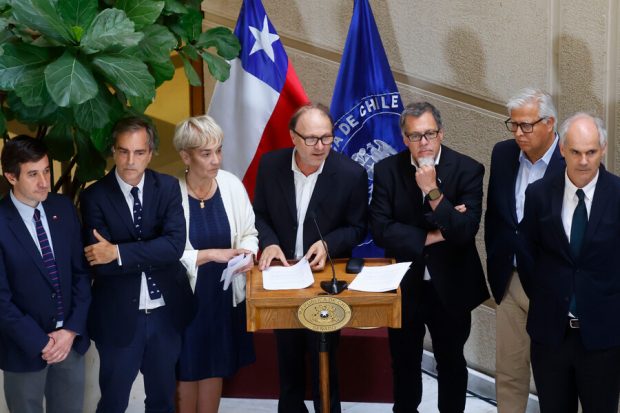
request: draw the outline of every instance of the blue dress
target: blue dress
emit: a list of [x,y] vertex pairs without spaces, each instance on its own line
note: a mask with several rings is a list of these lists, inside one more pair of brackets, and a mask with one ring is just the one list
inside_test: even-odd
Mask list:
[[[199,267],[195,293],[197,308],[197,314],[184,333],[181,353],[177,368],[177,379],[183,381],[195,381],[215,377],[228,377],[234,375],[238,369],[255,361],[252,334],[246,331],[246,318],[245,303],[241,303],[235,308],[232,304],[232,286],[223,292],[223,284],[220,280],[222,272],[226,267],[225,263],[208,262]],[[204,208],[200,208],[200,201],[189,196],[190,221],[189,226],[189,239],[195,249],[224,249],[231,248],[231,235],[229,223],[220,193],[219,188],[211,199],[204,201]]]

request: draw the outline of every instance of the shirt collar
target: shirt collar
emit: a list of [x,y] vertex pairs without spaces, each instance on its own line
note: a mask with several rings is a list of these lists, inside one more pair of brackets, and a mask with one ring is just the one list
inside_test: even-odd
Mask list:
[[[435,159],[435,166],[437,166],[439,164],[442,150],[442,146],[440,145],[438,153]],[[410,159],[411,165],[413,165],[416,169],[417,171],[418,167],[417,163],[414,159],[412,154],[410,154]]]
[[[295,159],[296,148],[294,148],[292,154],[291,166],[291,170],[295,173],[297,173],[301,174],[305,176],[298,166]],[[322,171],[325,163],[325,160],[324,160],[317,171],[309,175],[318,175],[323,172]]]
[[[585,192],[585,196],[588,200],[592,200],[599,175],[600,169],[591,181],[581,189]],[[569,178],[566,171],[565,174],[565,190],[572,196],[576,196],[575,193],[579,188],[576,187]]]
[[43,206],[42,208],[42,203],[38,203],[37,207],[33,207],[29,205],[24,203],[15,197],[12,189],[9,194],[11,200],[15,206],[23,221],[28,222],[32,221],[35,209],[39,210],[41,216],[41,220],[45,218],[45,212]]
[[[552,144],[547,150],[543,156],[537,161],[534,164],[541,162],[548,166],[555,149],[558,144],[559,138],[557,133],[555,133],[554,140]],[[519,156],[519,163],[523,164],[524,162],[533,165],[530,160],[526,157],[524,152],[521,149]]]
[[[115,169],[115,177],[119,185],[122,192],[126,197],[130,195],[131,194],[131,190],[133,186],[125,182],[119,175],[116,168]],[[139,189],[139,193],[143,193],[143,189],[145,177],[145,173],[143,173],[140,182],[136,185]]]

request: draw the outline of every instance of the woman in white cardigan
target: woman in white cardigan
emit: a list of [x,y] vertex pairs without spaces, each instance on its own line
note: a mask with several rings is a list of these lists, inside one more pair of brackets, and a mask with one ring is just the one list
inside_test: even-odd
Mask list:
[[[220,169],[223,133],[220,127],[208,115],[190,118],[177,125],[173,142],[186,167],[185,179],[180,180],[183,206],[186,220],[187,236],[185,251],[181,260],[186,268],[197,302],[197,315],[184,333],[182,350],[177,369],[178,386],[177,391],[177,413],[209,413],[218,411],[222,388],[222,378],[231,376],[241,367],[253,362],[255,358],[251,334],[246,332],[245,306],[241,304],[245,297],[245,272],[252,268],[253,258],[258,249],[257,231],[254,225],[254,213],[246,191],[239,179],[232,174]],[[231,259],[242,254],[250,255],[250,262],[233,276],[230,287],[224,290],[224,284],[221,280],[222,273]]]

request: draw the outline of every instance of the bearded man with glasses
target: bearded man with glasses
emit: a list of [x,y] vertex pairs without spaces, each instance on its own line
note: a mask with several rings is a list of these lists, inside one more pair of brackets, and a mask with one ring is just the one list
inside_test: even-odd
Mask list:
[[378,246],[385,248],[387,257],[395,257],[398,262],[414,261],[401,282],[402,300],[402,329],[388,329],[394,382],[394,413],[414,413],[422,400],[421,363],[425,326],[429,328],[438,372],[438,409],[443,413],[460,413],[464,411],[468,375],[463,349],[471,329],[471,311],[489,297],[482,266],[475,242],[482,212],[484,166],[478,162],[443,145],[444,131],[440,112],[429,102],[416,102],[408,105],[401,115],[400,124],[404,142],[408,149],[375,164],[373,193],[370,208],[372,234]]
[[506,126],[515,138],[498,142],[493,149],[485,221],[485,240],[487,255],[487,274],[492,293],[497,304],[496,313],[496,394],[499,413],[524,413],[527,407],[530,385],[530,339],[525,329],[529,305],[529,286],[521,282],[521,269],[527,259],[519,239],[517,227],[524,215],[525,191],[529,184],[553,172],[564,168],[565,162],[559,151],[558,138],[555,130],[557,115],[550,95],[538,89],[525,89],[509,100],[507,106],[510,118],[505,121]]

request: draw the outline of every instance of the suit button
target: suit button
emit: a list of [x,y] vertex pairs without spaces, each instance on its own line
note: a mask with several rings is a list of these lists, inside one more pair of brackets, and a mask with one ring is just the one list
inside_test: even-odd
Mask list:
[[52,293],[51,296],[52,299],[55,299],[56,297],[56,293]]
[[515,230],[515,235],[518,235],[519,233],[519,231],[517,230]]

